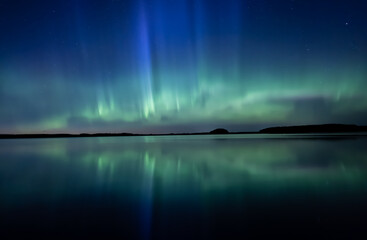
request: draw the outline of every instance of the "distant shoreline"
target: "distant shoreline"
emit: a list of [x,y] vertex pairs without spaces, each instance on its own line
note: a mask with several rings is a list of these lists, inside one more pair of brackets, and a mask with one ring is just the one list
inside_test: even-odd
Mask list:
[[276,127],[266,128],[259,131],[259,133],[276,134],[297,133],[350,133],[367,132],[367,126],[361,126],[349,124],[324,124],[320,125],[310,125],[292,126]]
[[[179,133],[157,134],[141,134],[119,133],[105,133],[87,134],[83,133],[81,134],[0,134],[0,139],[7,139],[28,138],[68,138],[77,137],[81,138],[88,137],[116,137],[127,136],[125,137],[134,136],[176,136],[197,135],[219,135],[208,132],[201,132],[199,133]],[[242,134],[261,134],[258,132],[231,132],[226,134],[227,135]]]
[[243,134],[323,134],[346,133],[356,133],[367,132],[367,126],[363,126],[342,124],[325,124],[321,125],[310,125],[292,126],[272,127],[263,129],[257,132],[229,132],[224,129],[217,129],[210,132],[188,133],[179,133],[157,134],[145,134],[123,133],[99,133],[91,134],[87,133],[75,134],[0,134],[0,139],[9,139],[32,138],[54,138],[95,137],[110,137],[133,136],[174,136],[197,135],[213,135],[224,134],[228,135]]

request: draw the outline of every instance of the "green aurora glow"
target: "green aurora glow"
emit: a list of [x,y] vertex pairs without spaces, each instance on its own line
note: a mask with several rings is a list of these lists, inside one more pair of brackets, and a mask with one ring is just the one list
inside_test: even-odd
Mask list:
[[367,119],[367,52],[366,44],[367,40],[366,19],[361,1],[350,1],[346,3],[326,1],[322,3],[315,1],[300,2],[282,1],[275,5],[270,1],[193,1],[177,1],[156,0],[152,1],[128,1],[121,2],[109,1],[66,1],[62,3],[51,3],[43,1],[23,2],[27,6],[38,6],[26,12],[10,2],[3,3],[0,12],[1,39],[0,74],[0,133],[68,132],[117,132],[158,133],[208,131],[216,127],[224,127],[232,131],[251,131],[274,125],[313,124],[330,122],[365,124]]

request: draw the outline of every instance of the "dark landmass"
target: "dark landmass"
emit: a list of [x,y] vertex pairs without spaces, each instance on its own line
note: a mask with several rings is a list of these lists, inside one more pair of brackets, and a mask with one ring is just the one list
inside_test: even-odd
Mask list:
[[263,129],[258,132],[261,133],[278,134],[293,133],[350,133],[363,132],[367,132],[367,126],[348,125],[344,124],[325,124],[323,125],[310,125],[296,126],[274,127]]
[[[88,133],[74,134],[0,134],[0,139],[8,139],[29,138],[60,138],[81,137],[79,138],[86,137],[108,137],[129,136],[160,136],[181,135],[199,135],[220,134],[229,134],[228,130],[224,129],[216,129],[210,132],[188,133],[180,133],[158,134],[144,134],[122,133],[98,133],[92,134]],[[234,134],[242,134],[240,133],[231,133]]]
[[210,132],[210,134],[229,134],[229,131],[225,129],[221,128],[217,128],[219,129],[216,129]]
[[322,125],[311,125],[295,126],[273,127],[263,129],[258,132],[230,132],[224,128],[220,128],[213,130],[209,132],[189,133],[181,133],[159,134],[144,134],[122,133],[99,133],[91,134],[87,133],[75,134],[0,134],[0,139],[7,139],[30,138],[59,138],[82,137],[106,137],[129,136],[159,136],[182,135],[197,135],[230,134],[278,134],[301,133],[350,133],[367,132],[367,126],[363,126],[342,124],[324,124]]

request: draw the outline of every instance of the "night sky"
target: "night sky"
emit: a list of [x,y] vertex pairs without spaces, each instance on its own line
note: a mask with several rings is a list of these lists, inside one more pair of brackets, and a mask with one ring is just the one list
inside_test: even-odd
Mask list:
[[286,125],[333,123],[367,124],[367,3],[363,0],[144,0],[43,0],[0,0],[0,133],[107,132],[160,133],[209,131],[217,127],[224,127],[231,131],[252,131],[271,126]]

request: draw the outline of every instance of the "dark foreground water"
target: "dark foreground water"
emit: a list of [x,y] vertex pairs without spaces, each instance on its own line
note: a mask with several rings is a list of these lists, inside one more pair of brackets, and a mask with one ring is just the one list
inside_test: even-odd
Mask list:
[[105,138],[24,139],[12,140],[0,140],[0,238],[24,236],[28,239],[35,236],[70,239],[86,239],[90,237],[130,239],[231,239],[255,238],[263,236],[293,239],[305,238],[312,239],[334,239],[339,236],[348,239],[367,239],[367,137],[314,136],[288,135],[279,136],[259,135],[241,135],[219,136],[113,137]]

